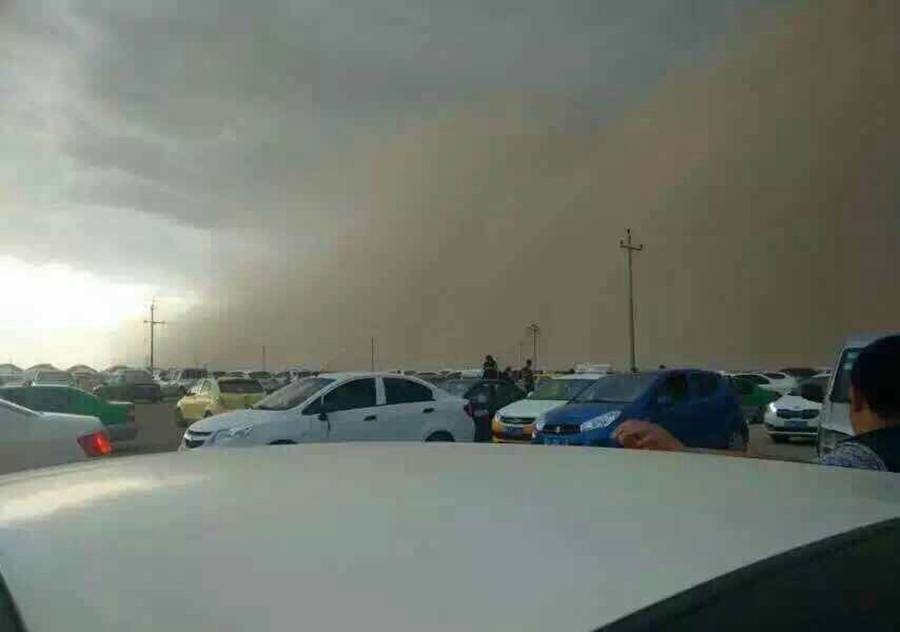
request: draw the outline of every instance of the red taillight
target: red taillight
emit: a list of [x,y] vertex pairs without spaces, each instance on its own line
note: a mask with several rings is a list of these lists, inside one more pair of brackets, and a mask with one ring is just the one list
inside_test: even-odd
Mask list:
[[111,454],[112,448],[105,430],[78,437],[77,441],[87,456],[92,457],[103,456]]

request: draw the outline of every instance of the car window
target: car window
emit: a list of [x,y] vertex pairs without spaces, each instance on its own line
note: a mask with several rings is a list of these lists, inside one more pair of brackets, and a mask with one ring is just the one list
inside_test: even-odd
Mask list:
[[719,378],[715,374],[709,373],[691,373],[689,378],[691,397],[696,399],[707,398],[715,394],[719,387]]
[[768,378],[774,380],[783,380],[787,378],[787,376],[783,374],[775,372],[767,372],[763,374]]
[[210,384],[208,380],[203,380],[198,384],[200,384],[198,393],[202,395],[208,393],[210,390]]
[[262,410],[287,410],[300,405],[328,385],[334,382],[333,378],[314,377],[316,378],[306,378],[295,381],[262,399],[252,408]]
[[263,388],[257,380],[236,378],[225,378],[218,381],[219,390],[223,393],[259,393],[263,392]]
[[840,360],[837,372],[834,378],[834,384],[830,398],[832,402],[843,403],[849,403],[849,394],[850,378],[853,365],[861,350],[862,349],[848,349],[844,351]]
[[656,378],[655,374],[616,374],[599,378],[572,400],[576,403],[624,403],[633,402],[644,393],[653,383]]
[[757,385],[766,385],[770,383],[766,378],[761,375],[755,374],[738,374],[736,377],[747,380]]
[[323,397],[323,408],[325,412],[332,412],[372,407],[376,405],[376,387],[374,378],[364,378],[350,381],[337,387]]
[[54,388],[41,388],[34,392],[32,399],[37,409],[42,411],[55,412],[63,412],[68,409],[70,401],[69,393],[66,389]]
[[688,401],[688,383],[685,374],[678,373],[668,376],[661,385],[658,392],[658,398],[663,397],[670,397],[675,404]]
[[459,379],[455,380],[449,380],[444,382],[441,386],[442,389],[451,394],[460,397],[464,397],[469,390],[477,383],[477,380],[471,379]]
[[387,378],[383,378],[385,390],[386,404],[395,404],[415,402],[432,401],[434,397],[432,390],[424,385],[406,379],[385,377]]

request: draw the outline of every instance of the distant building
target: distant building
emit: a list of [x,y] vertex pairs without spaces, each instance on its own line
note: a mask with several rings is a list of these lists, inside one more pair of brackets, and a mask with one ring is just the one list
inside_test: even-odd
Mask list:
[[67,369],[67,372],[72,373],[78,372],[97,373],[97,371],[91,367],[87,365],[82,364],[78,364],[72,366]]
[[6,363],[4,364],[0,364],[0,377],[18,377],[22,375],[23,371],[22,369],[15,365],[10,363]]
[[28,368],[27,371],[30,372],[42,370],[45,371],[59,371],[56,367],[51,364],[47,363],[40,363],[42,364],[37,364]]

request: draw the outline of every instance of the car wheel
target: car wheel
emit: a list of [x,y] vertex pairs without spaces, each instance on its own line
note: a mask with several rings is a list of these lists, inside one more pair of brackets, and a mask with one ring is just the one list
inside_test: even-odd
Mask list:
[[435,432],[427,437],[425,440],[427,442],[454,442],[454,438],[450,433],[446,432]]
[[276,440],[271,442],[270,441],[269,445],[295,445],[296,443],[295,441],[287,440]]

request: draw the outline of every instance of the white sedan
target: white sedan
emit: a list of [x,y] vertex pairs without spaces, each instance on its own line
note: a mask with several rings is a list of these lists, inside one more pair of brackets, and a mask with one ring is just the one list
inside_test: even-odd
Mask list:
[[0,399],[0,474],[84,460],[92,457],[109,455],[111,448],[107,432],[98,418],[89,416],[34,411],[10,402]]
[[185,432],[181,447],[186,450],[201,447],[348,441],[472,441],[474,437],[474,424],[465,409],[467,402],[414,377],[387,373],[335,373],[300,379],[268,396],[249,409],[214,416],[195,422]]
[[344,444],[194,451],[189,459],[165,453],[7,478],[0,487],[0,629],[46,632],[85,630],[93,632],[353,630],[428,631],[739,630],[897,630],[896,578],[900,568],[900,480],[897,474],[704,455],[589,448],[506,448],[489,445]]
[[766,432],[773,441],[777,443],[785,442],[792,437],[800,437],[814,439],[817,434],[824,393],[828,382],[828,377],[813,377],[803,382],[787,394],[776,400],[768,405],[763,419]]
[[746,379],[763,388],[784,395],[797,386],[797,380],[784,373],[778,372],[747,372],[732,374],[732,377]]

